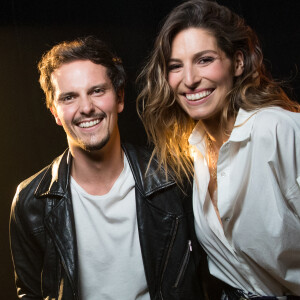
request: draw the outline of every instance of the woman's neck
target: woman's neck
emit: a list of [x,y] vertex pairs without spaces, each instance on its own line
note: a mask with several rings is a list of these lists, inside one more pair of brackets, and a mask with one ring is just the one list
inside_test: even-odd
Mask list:
[[231,117],[222,127],[221,124],[221,117],[219,116],[220,117],[207,119],[202,121],[205,131],[212,143],[215,149],[219,150],[224,143],[228,140],[235,123],[235,117]]

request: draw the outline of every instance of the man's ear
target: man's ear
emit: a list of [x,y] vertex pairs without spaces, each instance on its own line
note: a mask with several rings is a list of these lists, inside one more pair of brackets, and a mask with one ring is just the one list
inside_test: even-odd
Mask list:
[[124,107],[124,89],[120,89],[117,94],[118,108],[118,113],[121,113],[123,111]]
[[50,110],[55,119],[56,123],[60,126],[62,126],[62,124],[57,114],[57,113],[56,109],[54,105],[53,104],[50,108]]
[[235,54],[234,59],[234,76],[237,77],[243,74],[244,68],[244,56],[242,52],[241,51],[237,51]]

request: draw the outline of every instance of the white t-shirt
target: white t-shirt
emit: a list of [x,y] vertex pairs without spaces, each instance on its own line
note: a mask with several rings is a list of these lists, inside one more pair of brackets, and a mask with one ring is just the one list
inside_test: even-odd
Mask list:
[[195,169],[193,203],[196,233],[199,241],[208,254],[210,273],[230,285],[258,295],[282,296],[287,294],[300,295],[300,114],[289,112],[280,108],[267,108],[257,111],[247,112],[241,109],[238,114],[234,128],[229,139],[220,149],[217,167],[218,196],[218,207],[223,226],[220,224],[212,204],[208,190],[208,185],[210,177],[205,157],[204,132],[200,125],[196,126],[189,140],[194,147],[194,161]]
[[124,154],[124,168],[120,175],[109,192],[105,195],[99,196],[90,195],[71,178],[71,189],[75,220],[79,263],[80,298],[84,300],[131,300],[135,299],[142,300],[150,300],[141,253],[137,224],[136,212],[135,189],[135,182],[126,157]]

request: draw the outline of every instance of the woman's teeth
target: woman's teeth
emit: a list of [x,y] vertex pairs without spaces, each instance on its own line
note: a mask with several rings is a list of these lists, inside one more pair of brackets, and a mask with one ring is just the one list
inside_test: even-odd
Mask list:
[[211,94],[213,90],[206,90],[198,93],[190,94],[186,94],[186,98],[189,100],[194,101],[199,100],[206,97]]

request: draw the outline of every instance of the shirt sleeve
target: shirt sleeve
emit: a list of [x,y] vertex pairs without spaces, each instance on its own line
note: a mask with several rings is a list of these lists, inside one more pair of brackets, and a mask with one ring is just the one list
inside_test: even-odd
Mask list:
[[274,110],[273,115],[269,116],[267,115],[265,119],[260,118],[261,128],[265,135],[264,145],[269,151],[269,159],[268,163],[275,177],[283,196],[287,202],[287,204],[293,212],[295,214],[300,218],[300,114],[286,111],[280,111]]

